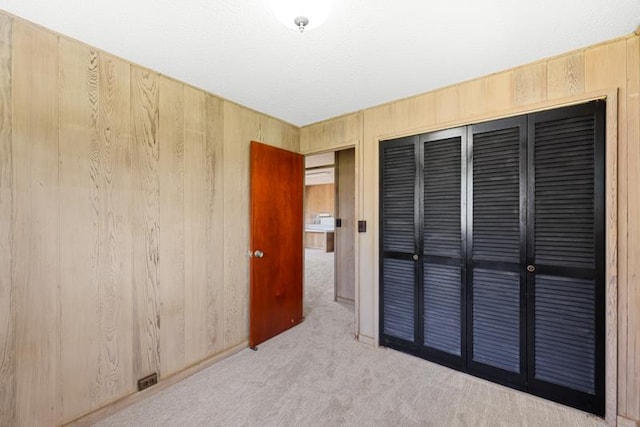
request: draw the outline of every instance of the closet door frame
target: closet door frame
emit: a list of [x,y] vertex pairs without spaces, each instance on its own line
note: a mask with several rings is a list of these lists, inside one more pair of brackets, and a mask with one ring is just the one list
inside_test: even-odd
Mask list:
[[[604,137],[597,149],[601,159],[595,161],[601,165],[601,169],[596,170],[595,183],[602,199],[596,202],[596,215],[603,215],[595,220],[601,233],[596,244],[598,271],[600,286],[596,286],[598,307],[605,309],[598,309],[596,325],[598,336],[596,343],[599,355],[596,367],[601,373],[598,379],[597,391],[602,407],[595,411],[584,406],[572,399],[567,399],[563,393],[549,393],[546,387],[532,386],[528,377],[525,387],[519,387],[508,382],[503,383],[514,389],[521,389],[528,393],[605,416],[608,421],[615,420],[617,412],[617,318],[615,314],[617,307],[617,209],[617,163],[618,143],[616,122],[617,114],[617,91],[610,91],[602,93],[592,93],[587,96],[573,98],[566,105],[548,102],[533,111],[526,109],[507,118],[527,117],[538,114],[548,113],[570,107],[578,107],[593,102],[606,102],[604,109],[605,113],[598,124]],[[382,233],[382,206],[380,202],[379,211],[380,234],[379,245],[380,280],[378,303],[379,313],[378,320],[380,345],[386,346],[410,353],[476,376],[484,377],[498,383],[502,382],[491,376],[485,376],[469,370],[468,355],[464,360],[462,368],[438,361],[424,354],[417,342],[409,348],[403,345],[395,345],[386,341],[383,337],[383,325],[382,264],[384,257]],[[524,348],[527,360],[522,369],[531,376],[529,356],[534,352],[527,349],[532,345],[527,341]],[[403,138],[379,139],[380,147],[385,143],[401,139],[420,138],[423,134]],[[530,301],[534,296],[527,279],[526,305],[530,306]],[[462,326],[466,331],[463,343],[463,353],[466,346],[469,330],[467,318]],[[472,143],[468,141],[466,149],[468,161],[472,161]],[[379,164],[379,188],[382,195],[382,160]],[[527,315],[525,340],[532,335]],[[529,147],[525,150],[527,175],[529,174]],[[496,121],[487,117],[486,121],[477,122],[476,126]],[[466,227],[465,241],[473,230]],[[467,199],[472,196],[472,186],[467,191]],[[526,274],[527,258],[521,266]],[[528,244],[524,235],[527,247],[524,253],[529,257]],[[466,247],[467,261],[470,248]],[[423,319],[416,319],[418,326]],[[468,182],[470,178],[466,176],[464,182]],[[420,219],[420,215],[416,215],[416,220]],[[466,304],[469,296],[464,299]],[[527,123],[527,136],[529,131]],[[421,299],[416,298],[416,303]]]

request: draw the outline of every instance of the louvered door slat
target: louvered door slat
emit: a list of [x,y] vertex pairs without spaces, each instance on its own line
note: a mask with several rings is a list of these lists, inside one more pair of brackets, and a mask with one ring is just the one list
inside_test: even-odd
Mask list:
[[462,133],[454,130],[445,135],[441,133],[428,134],[422,139],[423,157],[423,253],[429,261],[423,263],[422,297],[423,317],[423,346],[430,352],[434,351],[445,353],[449,361],[462,356],[461,340],[462,326],[461,312],[462,308],[461,279],[462,253],[461,224],[461,174]]
[[511,128],[473,134],[473,259],[512,262],[519,262],[520,256],[520,170],[519,166],[520,152],[520,127]]
[[599,292],[603,292],[603,216],[597,213],[599,204],[604,205],[603,186],[597,183],[597,175],[603,176],[603,137],[604,110],[601,102],[531,115],[529,119],[529,198],[528,219],[530,236],[528,262],[536,266],[536,274],[529,274],[530,296],[529,360],[531,390],[549,390],[556,385],[568,399],[583,408],[601,414],[604,410],[603,364],[604,348],[602,338],[603,326],[603,302]]
[[424,253],[429,255],[447,256],[461,258],[461,206],[461,141],[460,137],[449,138],[429,141],[424,144],[424,223],[423,230],[424,240]]
[[416,279],[416,262],[411,260],[411,255],[415,253],[416,219],[415,212],[417,167],[415,142],[411,137],[394,141],[386,142],[381,145],[381,232],[383,259],[381,266],[381,332],[384,340],[389,338],[413,343],[415,339],[415,325],[416,303],[415,293]]
[[459,266],[440,265],[431,263],[425,263],[424,268],[424,345],[442,351],[459,356],[461,352],[460,335],[461,331],[460,283],[461,279]]
[[475,268],[473,278],[473,361],[513,372],[520,372],[520,279],[518,274]]
[[[471,203],[472,210],[471,269],[470,283],[472,308],[471,319],[472,371],[485,372],[493,371],[489,375],[498,375],[496,370],[509,372],[518,376],[522,376],[521,329],[521,281],[518,269],[521,257],[520,225],[521,187],[521,141],[524,134],[522,119],[502,121],[491,125],[472,127],[472,145],[473,159],[471,171],[472,188]],[[511,265],[510,271],[503,271],[505,265]],[[482,267],[475,267],[476,263],[482,263]]]
[[415,148],[413,144],[384,146],[383,150],[382,187],[382,221],[383,245],[385,251],[413,253],[415,246],[414,238],[415,232],[415,216],[414,212],[416,172],[415,165]]
[[414,271],[413,262],[409,261],[393,259],[385,259],[383,267],[383,291],[384,305],[383,314],[383,333],[390,336],[413,342],[414,340],[414,315],[415,311],[414,302]]
[[536,307],[535,326],[535,378],[593,394],[595,390],[595,289],[593,281],[537,275],[536,280],[535,303]]
[[[562,119],[535,124],[535,214],[535,264],[589,268],[593,269],[595,265],[594,206],[594,128],[595,124],[592,114],[581,117]],[[580,156],[575,155],[576,147],[580,147]],[[583,245],[576,245],[577,241],[582,241]],[[578,234],[576,228],[581,230]]]

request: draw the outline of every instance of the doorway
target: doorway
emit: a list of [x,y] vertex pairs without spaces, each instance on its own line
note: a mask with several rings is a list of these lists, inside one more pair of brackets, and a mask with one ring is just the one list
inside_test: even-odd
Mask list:
[[315,300],[329,300],[353,306],[355,299],[355,148],[307,156],[305,160],[304,236],[305,268],[305,315],[308,309],[307,304],[312,309]]

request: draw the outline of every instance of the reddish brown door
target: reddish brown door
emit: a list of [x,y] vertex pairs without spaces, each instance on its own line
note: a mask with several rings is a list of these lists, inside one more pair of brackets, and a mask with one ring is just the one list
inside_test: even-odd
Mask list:
[[250,265],[250,346],[254,347],[302,321],[303,273],[303,265],[302,261],[304,164],[302,155],[252,141],[251,146],[251,247],[252,254]]

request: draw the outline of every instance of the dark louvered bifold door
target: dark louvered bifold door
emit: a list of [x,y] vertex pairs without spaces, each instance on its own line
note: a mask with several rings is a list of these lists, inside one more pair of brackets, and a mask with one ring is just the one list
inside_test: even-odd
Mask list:
[[529,347],[530,391],[602,415],[604,411],[604,116],[604,102],[594,102],[584,105],[529,115],[529,236],[528,254],[529,276]]
[[469,174],[468,229],[469,236],[468,259],[468,315],[469,371],[493,380],[518,386],[524,386],[526,379],[526,359],[523,347],[525,341],[526,325],[524,313],[525,291],[525,276],[521,272],[521,265],[524,260],[525,206],[526,185],[521,178],[525,176],[526,118],[520,117],[471,126],[469,149],[472,155]]
[[423,215],[422,234],[423,260],[422,319],[423,351],[430,359],[462,368],[462,350],[463,288],[462,282],[464,261],[463,253],[461,227],[462,186],[461,182],[462,170],[462,149],[466,136],[464,127],[447,131],[430,133],[420,137],[423,150]]
[[380,186],[381,219],[380,226],[381,235],[380,316],[381,339],[384,345],[416,351],[417,288],[416,279],[417,261],[413,258],[417,253],[417,230],[418,226],[416,210],[417,162],[417,136],[381,143]]

